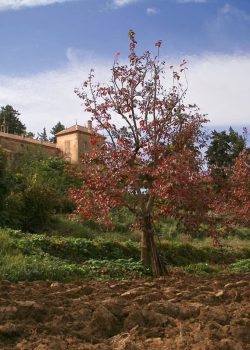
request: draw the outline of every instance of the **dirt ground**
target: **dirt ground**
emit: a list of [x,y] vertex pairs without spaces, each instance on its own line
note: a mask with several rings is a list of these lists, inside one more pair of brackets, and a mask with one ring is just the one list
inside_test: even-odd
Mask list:
[[89,283],[78,282],[67,284],[43,281],[11,283],[7,281],[0,282],[0,349],[39,350],[64,350],[68,349],[83,350],[137,350],[146,349],[155,350],[159,349],[164,350],[245,350],[250,349],[250,274],[239,274],[210,277],[200,277],[180,274],[154,280],[127,281],[121,282],[97,282]]

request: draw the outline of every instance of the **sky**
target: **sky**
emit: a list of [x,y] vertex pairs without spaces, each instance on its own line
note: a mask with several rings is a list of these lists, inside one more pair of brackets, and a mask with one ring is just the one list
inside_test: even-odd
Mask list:
[[250,127],[250,0],[0,0],[0,106],[11,105],[21,113],[20,118],[29,131],[40,132],[44,126],[49,131],[60,120],[67,128],[77,122],[83,126],[90,117],[84,110],[80,100],[74,92],[75,88],[81,87],[91,68],[94,68],[97,81],[108,82],[110,77],[110,71],[116,52],[121,52],[120,58],[123,63],[127,60],[129,45],[128,34],[129,28],[135,31],[138,44],[137,50],[142,53],[146,50],[155,52],[154,42],[162,39],[161,58],[171,65],[178,65],[183,59],[187,59],[188,102],[196,103],[200,108],[201,112],[207,114],[210,128],[222,129],[231,126],[239,130],[244,126]]

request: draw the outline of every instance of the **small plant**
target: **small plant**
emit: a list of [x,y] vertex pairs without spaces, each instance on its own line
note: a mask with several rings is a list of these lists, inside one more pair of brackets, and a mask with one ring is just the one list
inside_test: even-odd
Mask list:
[[218,267],[210,265],[207,263],[199,263],[197,264],[191,264],[184,267],[184,270],[187,272],[195,274],[203,274],[214,273],[219,272],[219,271]]
[[242,259],[230,265],[230,267],[231,271],[235,272],[244,273],[250,272],[250,259]]
[[[12,281],[29,280],[55,280],[65,282],[77,279],[106,280],[115,279],[133,279],[151,276],[151,271],[143,266],[139,260],[140,255],[138,242],[101,239],[94,240],[70,237],[49,236],[36,234],[26,234],[16,230],[6,229],[0,229],[0,279],[6,279]],[[250,272],[250,250],[246,245],[235,250],[225,248],[222,250],[217,247],[205,246],[196,246],[190,243],[184,243],[171,241],[163,243],[160,247],[160,252],[166,264],[172,269],[178,268],[194,274],[206,274],[219,272],[219,265],[228,266],[232,272]]]

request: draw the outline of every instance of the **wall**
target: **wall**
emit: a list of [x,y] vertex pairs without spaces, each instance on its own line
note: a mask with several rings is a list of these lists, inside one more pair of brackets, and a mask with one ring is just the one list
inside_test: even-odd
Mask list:
[[[61,151],[63,153],[63,157],[67,160],[71,162],[72,164],[76,164],[79,162],[78,147],[78,132],[74,132],[63,135],[60,135],[60,137],[57,137],[57,146]],[[70,144],[70,148],[69,152],[65,152],[66,148],[64,147],[66,146],[65,142],[69,142]]]
[[11,134],[0,132],[0,146],[7,150],[9,155],[13,155],[21,153],[25,150],[40,147],[47,156],[51,156],[58,157],[62,156],[61,151],[57,148],[56,144],[54,144],[47,142],[36,140],[29,138]]
[[79,163],[81,156],[84,152],[87,152],[100,147],[104,142],[104,137],[100,137],[96,145],[91,145],[89,142],[91,136],[90,132],[76,130],[63,134],[57,136],[57,144],[50,143],[16,135],[0,132],[0,144],[7,152],[10,158],[25,151],[26,149],[30,149],[39,147],[49,158],[51,156],[56,157],[62,157],[67,160],[73,164]]

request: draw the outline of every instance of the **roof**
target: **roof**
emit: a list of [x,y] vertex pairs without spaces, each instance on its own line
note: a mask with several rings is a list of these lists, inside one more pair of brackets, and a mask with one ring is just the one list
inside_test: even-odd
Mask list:
[[77,131],[89,134],[93,133],[86,127],[84,127],[80,125],[75,124],[77,125],[72,126],[57,133],[56,136],[62,135],[75,132]]
[[21,136],[13,134],[6,133],[4,132],[0,132],[0,137],[10,139],[16,141],[28,143],[33,144],[41,145],[52,148],[57,148],[56,144],[40,140],[33,139],[29,137]]
[[[54,135],[57,137],[59,136],[68,134],[76,132],[81,132],[90,135],[92,135],[94,131],[89,129],[86,127],[77,124],[73,126],[72,126],[61,131]],[[98,136],[104,139],[106,138],[102,135],[98,133],[97,134]]]

